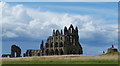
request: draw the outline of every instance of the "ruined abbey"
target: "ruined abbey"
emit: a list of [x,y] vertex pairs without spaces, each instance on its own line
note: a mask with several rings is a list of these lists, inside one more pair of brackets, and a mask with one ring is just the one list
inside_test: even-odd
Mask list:
[[[11,48],[11,54],[2,54],[2,57],[17,57],[21,57],[21,51],[20,47],[16,46],[17,45],[12,45]],[[15,55],[16,52],[16,56]]]
[[46,43],[45,44],[43,40],[40,45],[40,49],[36,50],[30,49],[25,52],[23,56],[25,57],[26,56],[42,56],[46,55],[44,56],[49,55],[62,55],[77,54],[83,54],[83,51],[81,46],[79,42],[78,28],[76,27],[75,29],[72,24],[71,24],[69,28],[65,27],[64,28],[64,33],[61,29],[61,31],[57,30],[53,30],[53,33],[51,37],[50,35],[47,39]]

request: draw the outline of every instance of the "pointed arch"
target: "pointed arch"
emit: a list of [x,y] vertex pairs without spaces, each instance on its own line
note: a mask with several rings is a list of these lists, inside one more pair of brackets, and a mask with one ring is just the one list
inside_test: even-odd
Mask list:
[[49,51],[48,48],[45,52],[46,55],[49,55]]
[[60,42],[60,47],[63,47],[63,42]]
[[52,48],[51,53],[51,55],[54,55],[54,50]]
[[64,53],[62,49],[60,49],[60,55],[64,55],[62,54]]
[[58,42],[55,42],[55,47],[58,47]]
[[[20,47],[16,46],[17,45],[12,45],[11,48],[11,57],[17,57],[21,57],[21,51]],[[15,56],[15,55],[16,55],[17,56]]]
[[51,42],[50,47],[53,47],[53,42]]
[[50,47],[49,46],[48,42],[47,44],[46,42],[46,48]]
[[55,55],[59,55],[59,52],[57,48],[55,51]]

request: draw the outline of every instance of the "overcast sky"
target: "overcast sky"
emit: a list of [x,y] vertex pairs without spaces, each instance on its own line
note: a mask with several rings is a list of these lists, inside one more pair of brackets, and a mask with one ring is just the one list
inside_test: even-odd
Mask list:
[[0,6],[2,6],[2,17],[0,17],[0,20],[2,20],[2,22],[0,22],[2,25],[2,35],[3,41],[2,45],[3,49],[3,53],[10,53],[10,46],[13,44],[15,44],[21,47],[22,49],[22,53],[23,53],[28,49],[39,49],[41,41],[42,40],[46,41],[47,37],[51,35],[52,35],[52,30],[55,29],[63,29],[65,25],[66,26],[69,27],[72,23],[74,27],[77,26],[79,30],[79,34],[80,40],[79,40],[83,48],[84,54],[85,55],[92,55],[101,54],[103,50],[106,51],[112,44],[115,45],[116,49],[118,46],[118,37],[117,39],[118,33],[118,3],[116,2],[100,2],[102,3],[94,2],[65,2],[67,3],[61,2],[60,3],[54,2],[55,3],[51,2],[52,3],[46,2],[41,3],[39,2],[30,2],[32,3],[24,2],[10,2],[8,3],[2,2],[1,1]]

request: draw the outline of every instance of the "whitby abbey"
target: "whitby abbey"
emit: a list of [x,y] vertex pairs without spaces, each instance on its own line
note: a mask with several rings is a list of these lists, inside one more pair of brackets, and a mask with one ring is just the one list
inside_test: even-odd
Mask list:
[[[60,30],[62,31],[57,30],[53,30],[53,31],[52,35],[48,37],[46,42],[43,41],[43,39],[40,45],[40,49],[30,49],[26,50],[26,51],[23,55],[23,57],[36,56],[40,56],[55,55],[62,55],[77,54],[83,54],[82,46],[80,45],[79,40],[78,29],[76,25],[75,29],[72,24],[71,24],[69,28],[65,27],[64,26],[64,31]],[[12,45],[11,48],[11,54],[3,54],[2,57],[9,57],[7,56],[11,57],[15,57],[15,53],[16,53],[16,57],[21,57],[21,51],[20,47],[16,46],[17,45]]]
[[53,33],[51,37],[50,35],[47,39],[47,41],[45,44],[43,40],[40,45],[40,49],[36,50],[31,49],[26,51],[26,53],[24,53],[24,57],[27,56],[42,56],[46,55],[44,56],[49,55],[62,55],[77,54],[83,54],[83,51],[81,46],[79,42],[78,28],[76,27],[75,29],[72,24],[71,24],[69,28],[65,27],[64,28],[64,34],[62,30],[61,31],[57,30],[53,30]]

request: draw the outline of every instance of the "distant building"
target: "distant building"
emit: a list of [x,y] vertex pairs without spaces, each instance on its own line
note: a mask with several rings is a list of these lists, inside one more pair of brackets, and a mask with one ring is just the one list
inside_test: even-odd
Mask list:
[[67,30],[67,27],[64,27],[64,35],[62,29],[61,32],[58,30],[55,31],[54,29],[53,32],[52,36],[49,36],[45,44],[44,45],[44,41],[41,42],[40,49],[38,50],[34,50],[30,49],[32,50],[27,50],[26,53],[22,54],[25,56],[37,56],[52,55],[61,55],[76,54],[83,54],[83,51],[81,46],[79,42],[78,28],[76,27],[75,29],[72,24],[71,24],[69,28]]
[[113,47],[115,46],[113,44],[112,47],[107,49],[107,53],[118,52],[118,49]]

